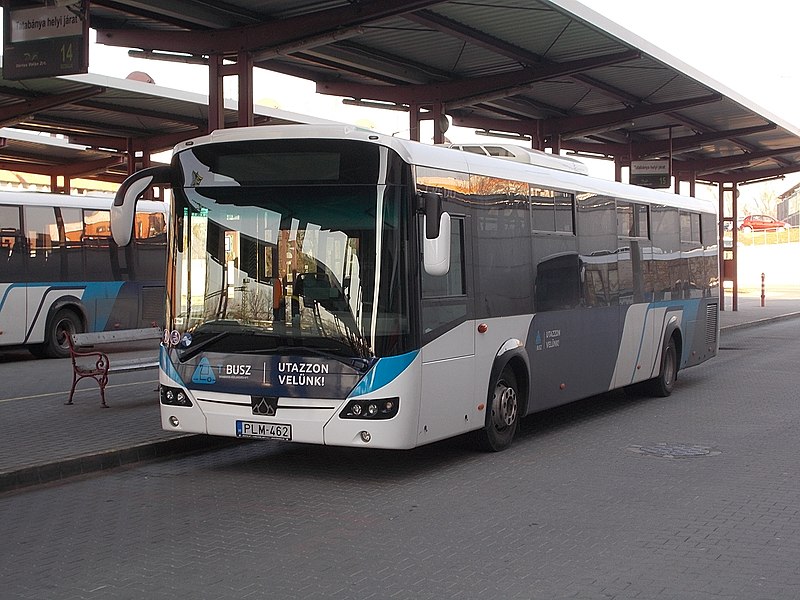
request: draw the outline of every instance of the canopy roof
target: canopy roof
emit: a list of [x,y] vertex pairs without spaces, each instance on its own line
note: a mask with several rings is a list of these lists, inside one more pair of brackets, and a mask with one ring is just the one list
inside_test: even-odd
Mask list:
[[91,26],[98,29],[98,42],[158,53],[177,53],[197,59],[221,55],[235,60],[241,51],[251,53],[256,66],[313,80],[321,93],[416,108],[440,105],[456,124],[494,131],[511,132],[533,137],[534,144],[615,157],[622,163],[672,155],[676,174],[705,181],[741,182],[773,177],[800,170],[800,130],[794,127],[574,0],[257,0],[230,0],[213,4],[200,0],[91,0]]
[[[14,128],[0,130],[0,168],[44,175],[93,178],[120,182],[128,172],[128,155],[140,152],[153,153],[169,149],[182,140],[206,134],[208,129],[208,96],[165,88],[141,81],[87,74],[83,75],[16,81],[0,80],[0,124]],[[328,121],[277,109],[256,106],[254,121],[258,124],[309,123]],[[237,123],[236,105],[228,101],[224,110],[226,122]]]
[[[221,57],[239,62],[246,56],[255,66],[316,81],[319,92],[416,111],[444,111],[458,125],[531,137],[533,147],[547,147],[615,158],[621,167],[633,161],[673,156],[673,173],[682,179],[716,182],[750,182],[800,170],[800,130],[574,0],[232,0],[211,3],[204,0],[91,0],[90,26],[98,30],[97,42],[141,50],[142,55],[203,62]],[[157,151],[208,131],[207,97],[168,90],[147,83],[85,75],[15,82],[0,80],[0,125],[66,135],[70,143],[110,151],[114,161],[124,152]],[[254,123],[314,121],[301,115],[257,109]],[[236,107],[225,106],[224,122],[236,124]],[[105,159],[86,154],[86,162]]]

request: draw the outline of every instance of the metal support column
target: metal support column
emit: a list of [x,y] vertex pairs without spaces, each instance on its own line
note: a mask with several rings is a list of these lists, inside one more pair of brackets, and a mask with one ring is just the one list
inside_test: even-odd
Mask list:
[[211,55],[208,60],[209,70],[209,95],[208,118],[208,133],[218,129],[223,129],[225,125],[224,120],[224,90],[223,55]]
[[50,191],[53,193],[66,194],[70,193],[71,182],[69,176],[63,176],[63,184],[59,185],[59,175],[50,175]]
[[254,122],[253,99],[253,59],[251,53],[241,50],[237,53],[236,64],[224,64],[223,55],[213,55],[209,57],[209,132],[225,127],[224,102],[224,77],[229,76],[237,76],[238,89],[237,126],[252,126]]
[[732,306],[733,311],[738,311],[738,267],[737,262],[738,230],[736,226],[738,211],[738,183],[719,183],[719,264],[721,279],[719,288],[720,302],[720,310],[725,310],[725,282],[731,282]]
[[237,56],[238,98],[238,126],[252,126],[254,123],[254,112],[253,107],[254,103],[253,92],[253,59],[251,53],[240,50]]
[[431,112],[433,121],[433,140],[434,144],[442,144],[445,140],[444,134],[447,129],[448,122],[444,112],[442,103],[438,101],[433,103]]
[[620,157],[615,157],[614,161],[615,177],[615,182],[622,182],[622,162]]
[[553,134],[551,141],[552,153],[555,155],[560,155],[561,151],[561,139],[560,134]]
[[409,105],[409,139],[413,141],[420,141],[420,124],[421,120],[420,115],[420,106],[414,102]]

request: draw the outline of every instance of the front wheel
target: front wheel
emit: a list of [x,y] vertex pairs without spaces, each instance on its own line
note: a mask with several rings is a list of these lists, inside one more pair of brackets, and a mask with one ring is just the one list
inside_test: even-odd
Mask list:
[[479,431],[479,444],[483,449],[491,451],[500,451],[508,447],[512,441],[518,425],[520,406],[518,385],[514,373],[510,368],[506,367],[495,382],[492,396],[489,400],[484,428]]
[[674,339],[671,337],[663,352],[660,371],[658,376],[648,382],[648,391],[651,395],[659,397],[667,397],[672,393],[677,376],[678,366],[677,352]]
[[50,322],[43,347],[44,353],[48,356],[56,358],[64,358],[70,355],[67,337],[73,334],[82,332],[82,326],[80,318],[72,311],[67,309],[62,309],[57,311]]

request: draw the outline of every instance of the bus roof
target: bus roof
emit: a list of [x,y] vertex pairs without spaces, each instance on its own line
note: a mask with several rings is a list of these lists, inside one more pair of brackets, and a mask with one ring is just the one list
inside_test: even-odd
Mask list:
[[215,130],[209,135],[178,143],[173,152],[178,153],[198,145],[264,139],[296,139],[309,138],[357,140],[386,146],[394,150],[409,164],[431,167],[520,181],[570,191],[605,195],[652,204],[664,204],[684,209],[717,214],[716,204],[712,201],[598,178],[582,174],[466,152],[441,146],[430,145],[386,135],[353,126],[341,125],[318,125],[292,124]]

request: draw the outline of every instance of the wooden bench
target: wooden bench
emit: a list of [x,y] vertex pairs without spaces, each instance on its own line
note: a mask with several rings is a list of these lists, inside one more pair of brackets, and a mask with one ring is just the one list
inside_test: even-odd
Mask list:
[[107,353],[100,351],[88,351],[81,348],[88,346],[155,339],[162,339],[162,330],[156,327],[140,328],[90,333],[78,333],[68,336],[67,340],[69,345],[73,376],[69,399],[65,404],[73,405],[73,397],[78,381],[85,378],[92,378],[98,383],[100,390],[102,408],[108,408],[104,393],[110,372],[123,372],[154,368],[158,366],[158,360],[150,357],[115,361],[112,365]]

